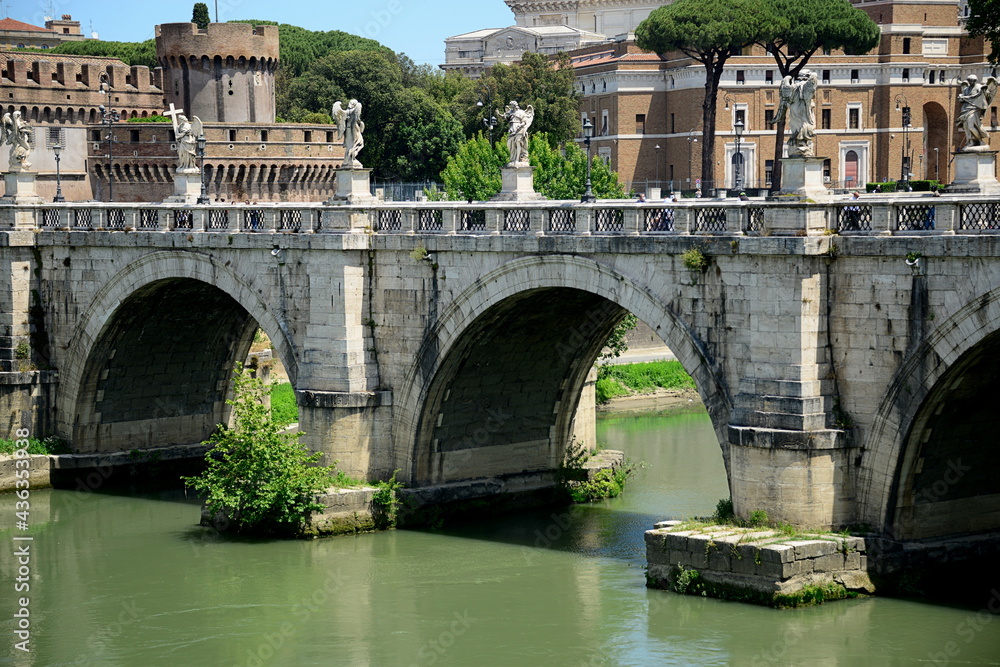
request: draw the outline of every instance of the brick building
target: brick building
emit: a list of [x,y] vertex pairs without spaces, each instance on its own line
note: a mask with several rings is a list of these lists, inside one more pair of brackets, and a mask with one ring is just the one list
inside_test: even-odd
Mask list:
[[[858,187],[869,181],[895,180],[908,173],[912,179],[936,179],[950,183],[951,155],[965,138],[954,126],[960,85],[970,73],[983,78],[992,72],[983,39],[971,39],[963,31],[964,4],[958,0],[903,2],[892,0],[854,0],[882,29],[881,43],[867,55],[849,56],[836,52],[813,55],[808,65],[822,81],[815,100],[817,129],[816,155],[828,158],[823,173],[831,187]],[[703,66],[677,53],[662,56],[641,51],[629,38],[570,53],[582,98],[580,112],[595,124],[594,152],[609,161],[623,181],[640,190],[657,184],[668,190],[694,189],[701,174],[701,124],[705,74]],[[736,188],[736,139],[733,125],[740,119],[745,127],[740,143],[742,188],[767,187],[773,163],[775,132],[766,125],[778,108],[780,79],[774,60],[758,46],[728,61],[719,89],[716,131],[715,180]],[[985,124],[996,130],[998,99],[987,115]],[[993,135],[993,147],[1000,147],[1000,139]]]
[[[59,167],[62,190],[67,200],[107,200],[112,193],[115,201],[160,201],[174,192],[173,175],[177,160],[172,125],[167,123],[129,123],[124,121],[161,114],[172,104],[204,120],[206,140],[205,171],[212,197],[266,201],[321,201],[332,194],[333,170],[343,159],[343,146],[336,142],[332,126],[276,123],[273,75],[278,63],[277,27],[240,24],[210,24],[206,31],[187,23],[157,26],[159,68],[131,67],[116,59],[46,53],[0,51],[0,112],[19,111],[34,129],[34,147],[29,159],[37,176],[37,190],[47,200],[56,193],[55,144],[62,147]],[[121,121],[110,127],[102,123],[102,105],[118,113]],[[0,150],[0,171],[8,167],[8,150]],[[102,74],[111,87],[110,96],[99,90]]]
[[0,19],[0,49],[7,50],[11,49],[36,48],[46,50],[67,41],[76,41],[85,39],[80,28],[80,22],[72,20],[72,15],[65,14],[59,19],[46,19],[44,28],[8,18]]

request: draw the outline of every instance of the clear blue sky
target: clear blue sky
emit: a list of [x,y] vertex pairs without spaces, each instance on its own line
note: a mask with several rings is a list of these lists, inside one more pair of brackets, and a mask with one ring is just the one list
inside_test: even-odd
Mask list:
[[[417,63],[441,64],[444,58],[444,38],[483,28],[505,27],[514,23],[514,15],[502,0],[333,0],[276,2],[272,0],[217,0],[219,20],[248,19],[266,19],[319,31],[340,30],[375,39],[397,52],[404,52]],[[102,39],[120,41],[141,41],[153,37],[155,24],[189,21],[195,0],[0,0],[0,15],[39,26],[44,25],[44,17],[70,14],[81,23],[82,32],[97,31]],[[210,14],[214,22],[216,0],[206,0]]]

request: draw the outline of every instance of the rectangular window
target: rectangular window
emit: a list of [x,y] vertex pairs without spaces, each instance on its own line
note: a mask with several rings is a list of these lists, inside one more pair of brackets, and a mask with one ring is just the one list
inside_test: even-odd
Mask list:
[[860,81],[859,70],[855,69],[851,69],[851,82],[853,83],[857,83]]
[[910,76],[910,69],[908,68],[903,68],[902,73],[902,81],[905,82],[909,82]]
[[902,41],[902,54],[910,54],[911,46],[911,37],[904,37]]
[[333,143],[334,139],[334,132],[330,131],[326,131],[326,142],[329,143]]
[[931,70],[930,72],[929,70],[929,84],[934,84],[935,82],[935,71]]
[[261,142],[266,142],[268,139],[268,131],[264,129],[260,130],[260,138]]
[[765,75],[765,81],[768,85],[773,83],[773,71],[771,70],[766,70]]
[[746,108],[739,108],[735,109],[734,116],[734,124],[742,124],[746,128]]
[[303,134],[303,142],[308,143],[312,142],[312,131],[308,130],[305,130]]
[[827,84],[831,83],[830,82],[830,70],[822,70],[822,83]]
[[96,129],[91,131],[91,140],[97,142],[102,141],[101,130]]
[[672,134],[676,132],[675,127],[675,117],[674,113],[670,113],[670,122],[671,126],[670,131]]
[[[645,134],[646,114],[636,114],[635,120],[636,126],[635,130],[636,134]],[[606,127],[607,119],[606,115],[602,121],[606,124],[601,134],[607,134],[607,129]]]
[[998,126],[998,116],[997,107],[991,107],[990,118],[990,125],[994,127]]
[[[61,127],[47,127],[46,144],[50,149],[54,145],[58,144],[64,147],[66,146],[65,137],[65,129]],[[100,140],[100,131],[95,132],[97,136],[96,140]]]
[[140,140],[140,131],[138,130],[130,130],[130,141],[133,142],[139,142]]
[[832,125],[832,110],[828,108],[823,108],[821,114],[821,128],[827,130],[831,129]]
[[745,70],[736,70],[736,84],[745,84]]
[[229,138],[229,142],[233,142],[237,141],[237,130],[231,128],[228,132]]
[[825,183],[829,183],[831,180],[831,160],[826,158],[823,162],[823,178]]
[[856,107],[848,108],[848,129],[860,129],[860,109]]
[[765,168],[764,172],[765,180],[765,185],[769,187],[772,183],[772,176],[774,164],[774,160],[765,160]]
[[770,109],[766,109],[764,114],[765,124],[766,126],[770,126],[774,118],[774,110]]

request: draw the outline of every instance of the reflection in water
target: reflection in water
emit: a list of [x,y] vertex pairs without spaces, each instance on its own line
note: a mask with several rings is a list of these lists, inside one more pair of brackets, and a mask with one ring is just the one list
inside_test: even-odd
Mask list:
[[[645,589],[642,531],[661,518],[711,513],[717,500],[728,494],[719,446],[704,414],[601,419],[598,430],[603,443],[649,463],[621,498],[599,504],[532,512],[434,531],[400,531],[313,541],[281,542],[224,539],[197,525],[199,503],[176,491],[145,498],[35,490],[31,500],[41,523],[34,524],[32,599],[34,653],[15,663],[6,648],[0,652],[0,664],[145,666],[210,665],[510,665],[913,664],[954,648],[953,664],[996,664],[1000,655],[1000,622],[974,625],[975,611],[884,599],[849,601],[796,611],[778,611]],[[0,536],[10,544],[14,496],[0,497]],[[9,548],[0,549],[0,576],[7,587],[17,569]],[[11,637],[10,595],[3,594],[3,636]]]

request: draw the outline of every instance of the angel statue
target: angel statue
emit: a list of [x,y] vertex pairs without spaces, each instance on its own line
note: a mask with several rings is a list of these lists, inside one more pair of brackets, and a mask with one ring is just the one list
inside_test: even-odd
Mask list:
[[33,134],[32,129],[21,117],[21,111],[15,111],[11,113],[6,113],[0,121],[0,145],[7,144],[11,146],[9,154],[9,166],[12,172],[17,164],[22,169],[29,168],[28,156],[32,148],[30,142]]
[[203,125],[201,120],[195,115],[190,122],[184,114],[180,114],[174,119],[178,156],[178,171],[191,170],[198,170],[196,146],[197,146],[197,137],[203,133]]
[[355,99],[351,99],[345,110],[339,100],[333,104],[332,115],[337,125],[337,129],[344,142],[345,153],[342,167],[359,169],[364,166],[358,161],[357,156],[364,146],[363,133],[365,129],[365,123],[361,120],[362,104]]
[[780,86],[780,102],[774,119],[770,122],[773,124],[788,117],[789,137],[787,143],[788,157],[809,157],[814,155],[815,117],[813,101],[819,80],[815,73],[807,69],[803,69],[793,82],[792,76],[785,76]]
[[532,105],[522,110],[517,101],[512,101],[508,104],[506,112],[500,117],[509,122],[507,145],[509,151],[510,161],[507,167],[527,166],[529,162],[528,147],[528,130],[534,119],[534,109]]
[[989,148],[989,136],[982,126],[982,120],[985,112],[990,106],[998,87],[997,79],[992,76],[988,77],[985,83],[979,84],[976,75],[968,75],[967,80],[967,85],[963,88],[958,97],[961,107],[956,123],[958,128],[965,133],[966,142],[962,150],[966,151],[975,150],[985,150]]

